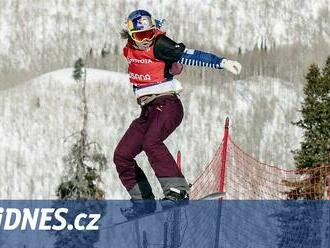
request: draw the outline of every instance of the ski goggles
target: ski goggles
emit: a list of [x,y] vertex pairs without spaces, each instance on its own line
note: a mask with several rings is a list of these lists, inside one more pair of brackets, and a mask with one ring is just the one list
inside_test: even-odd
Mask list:
[[155,36],[156,32],[156,28],[152,28],[152,29],[142,31],[138,31],[132,32],[131,36],[134,41],[139,42],[148,42],[152,40]]

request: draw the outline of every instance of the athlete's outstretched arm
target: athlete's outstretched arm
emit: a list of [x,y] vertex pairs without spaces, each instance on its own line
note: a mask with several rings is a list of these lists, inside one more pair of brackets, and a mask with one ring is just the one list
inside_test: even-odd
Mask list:
[[227,59],[213,54],[197,50],[191,49],[185,49],[178,63],[186,65],[198,66],[202,66],[207,67],[219,69],[225,69],[231,72],[236,75],[240,73],[241,69],[241,66],[239,62],[230,60]]
[[173,63],[176,62],[185,65],[216,68],[217,69],[225,69],[231,72],[236,75],[240,73],[241,69],[241,66],[239,62],[230,60],[213,54],[197,50],[191,49],[187,49],[183,43],[177,43],[172,40],[165,35],[159,37],[156,41],[154,51],[156,58]]

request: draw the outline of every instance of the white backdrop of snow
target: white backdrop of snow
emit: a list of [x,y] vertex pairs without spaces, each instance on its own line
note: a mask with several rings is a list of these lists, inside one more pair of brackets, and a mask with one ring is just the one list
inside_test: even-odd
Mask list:
[[[237,53],[239,46],[243,51],[252,50],[257,43],[266,40],[268,47],[275,44],[276,46],[300,43],[308,45],[320,34],[326,41],[330,41],[330,0],[307,1],[295,0],[288,1],[276,0],[257,0],[243,1],[211,0],[207,1],[197,0],[186,0],[178,1],[174,0],[162,1],[140,0],[116,1],[112,0],[84,1],[77,0],[71,1],[63,0],[35,1],[26,1],[10,0],[1,2],[0,21],[0,56],[14,61],[15,67],[28,68],[31,60],[28,49],[37,49],[41,53],[45,50],[65,49],[74,45],[74,51],[82,55],[92,48],[96,51],[100,51],[106,42],[113,48],[123,45],[118,33],[124,25],[126,16],[133,10],[137,8],[144,8],[153,13],[156,18],[163,18],[167,20],[165,28],[169,36],[178,41],[183,42],[188,46],[198,46],[206,50],[217,48]],[[29,42],[22,42],[22,32],[29,38]],[[205,38],[207,31],[207,43]]]

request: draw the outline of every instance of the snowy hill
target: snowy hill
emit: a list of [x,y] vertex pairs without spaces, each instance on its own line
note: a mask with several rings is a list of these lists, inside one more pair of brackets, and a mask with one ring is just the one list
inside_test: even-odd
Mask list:
[[[183,155],[183,170],[191,183],[202,168],[212,157],[222,138],[224,121],[227,114],[231,119],[231,135],[240,146],[263,161],[284,167],[293,166],[290,150],[296,147],[300,138],[300,131],[289,123],[297,118],[297,110],[300,99],[290,83],[273,78],[259,77],[243,81],[235,81],[231,83],[221,82],[215,85],[193,86],[183,81],[185,89],[181,97],[185,110],[185,116],[182,124],[166,142],[174,155],[179,148]],[[1,198],[35,198],[42,199],[55,197],[55,189],[63,172],[62,158],[67,152],[71,141],[69,136],[80,129],[80,104],[77,92],[77,85],[72,78],[72,69],[69,68],[45,74],[17,87],[0,92],[0,111],[2,118],[0,125],[0,178],[1,182],[0,191]],[[136,103],[126,74],[87,68],[87,85],[88,103],[90,112],[88,130],[90,138],[101,145],[109,161],[109,169],[102,175],[107,198],[122,198],[127,196],[120,183],[112,161],[112,157],[115,146],[133,119],[139,115],[139,107]],[[153,182],[157,184],[143,152],[137,159]]]
[[59,0],[42,1],[38,0],[28,1],[11,0],[0,2],[0,58],[7,62],[0,67],[35,68],[40,62],[49,63],[52,57],[58,58],[56,64],[71,63],[78,56],[83,56],[91,47],[95,51],[100,51],[106,44],[112,53],[117,53],[123,42],[120,38],[119,34],[128,13],[137,8],[145,8],[151,12],[158,18],[164,18],[168,21],[164,28],[168,31],[168,35],[179,41],[183,41],[187,46],[200,47],[206,50],[222,49],[237,53],[239,47],[244,51],[253,49],[256,45],[260,46],[262,41],[268,47],[294,44],[299,43],[307,45],[313,42],[316,37],[321,37],[325,40],[330,41],[330,0],[311,1],[307,0],[254,0],[244,1],[210,0],[158,1],[146,0],[138,1],[134,0],[116,1],[103,0],[93,1],[73,0],[75,1]]

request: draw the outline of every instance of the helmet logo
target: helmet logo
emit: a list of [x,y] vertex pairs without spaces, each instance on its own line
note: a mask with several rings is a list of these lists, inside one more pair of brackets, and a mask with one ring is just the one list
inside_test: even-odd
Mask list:
[[151,26],[150,23],[150,19],[147,17],[146,16],[142,16],[141,18],[137,20],[137,28],[140,29],[146,29],[150,27]]

